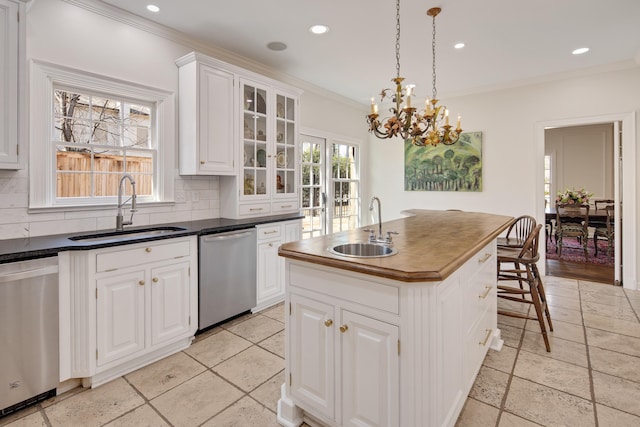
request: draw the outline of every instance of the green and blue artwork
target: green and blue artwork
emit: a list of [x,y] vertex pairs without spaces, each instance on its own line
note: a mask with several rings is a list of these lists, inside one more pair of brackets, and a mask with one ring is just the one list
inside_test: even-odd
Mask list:
[[415,146],[409,141],[405,141],[405,147],[404,156],[405,160],[404,179],[405,191],[444,191],[467,192],[482,192],[482,132],[467,132],[462,133],[457,143],[449,146],[443,144],[421,147]]

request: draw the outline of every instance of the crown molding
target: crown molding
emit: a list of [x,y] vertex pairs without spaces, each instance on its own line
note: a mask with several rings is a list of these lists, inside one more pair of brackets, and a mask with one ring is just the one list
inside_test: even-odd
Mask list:
[[[60,0],[66,3],[86,10],[93,13],[182,45],[188,48],[215,58],[297,87],[302,89],[325,97],[356,109],[366,109],[366,105],[306,81],[274,69],[259,62],[212,44],[204,43],[181,32],[98,0]],[[28,0],[32,2],[38,0]]]

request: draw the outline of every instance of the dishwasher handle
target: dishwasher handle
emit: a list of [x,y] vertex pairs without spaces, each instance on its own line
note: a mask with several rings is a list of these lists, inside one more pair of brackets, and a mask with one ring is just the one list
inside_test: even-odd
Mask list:
[[249,231],[241,232],[235,232],[227,233],[216,235],[218,234],[201,236],[201,242],[206,243],[213,241],[232,240],[239,239],[250,235],[254,233],[254,229]]
[[27,270],[17,272],[13,273],[5,274],[0,275],[0,283],[4,283],[42,276],[50,274],[54,274],[58,272],[58,265],[53,265],[55,266],[50,266]]

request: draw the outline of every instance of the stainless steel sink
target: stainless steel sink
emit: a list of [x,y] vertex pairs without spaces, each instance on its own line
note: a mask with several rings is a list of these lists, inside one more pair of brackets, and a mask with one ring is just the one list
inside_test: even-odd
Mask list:
[[372,243],[350,243],[348,244],[342,244],[334,246],[328,250],[331,253],[337,255],[362,258],[371,258],[391,256],[399,252],[396,249],[390,246]]
[[92,242],[99,242],[146,238],[154,237],[160,235],[170,234],[186,230],[185,228],[179,227],[155,227],[151,228],[108,232],[104,233],[75,236],[69,237],[70,240],[89,243]]

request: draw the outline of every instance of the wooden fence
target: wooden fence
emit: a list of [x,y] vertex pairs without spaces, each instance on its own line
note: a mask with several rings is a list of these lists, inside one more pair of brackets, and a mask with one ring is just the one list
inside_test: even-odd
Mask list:
[[[118,192],[118,184],[124,170],[133,176],[136,183],[136,191],[138,195],[152,195],[152,179],[153,169],[152,158],[127,156],[125,169],[122,156],[95,154],[94,160],[93,175],[91,171],[91,154],[87,152],[80,152],[58,151],[57,156],[57,197],[91,197],[116,196]],[[92,175],[94,184],[94,194],[91,194]],[[131,190],[127,189],[128,195]]]

